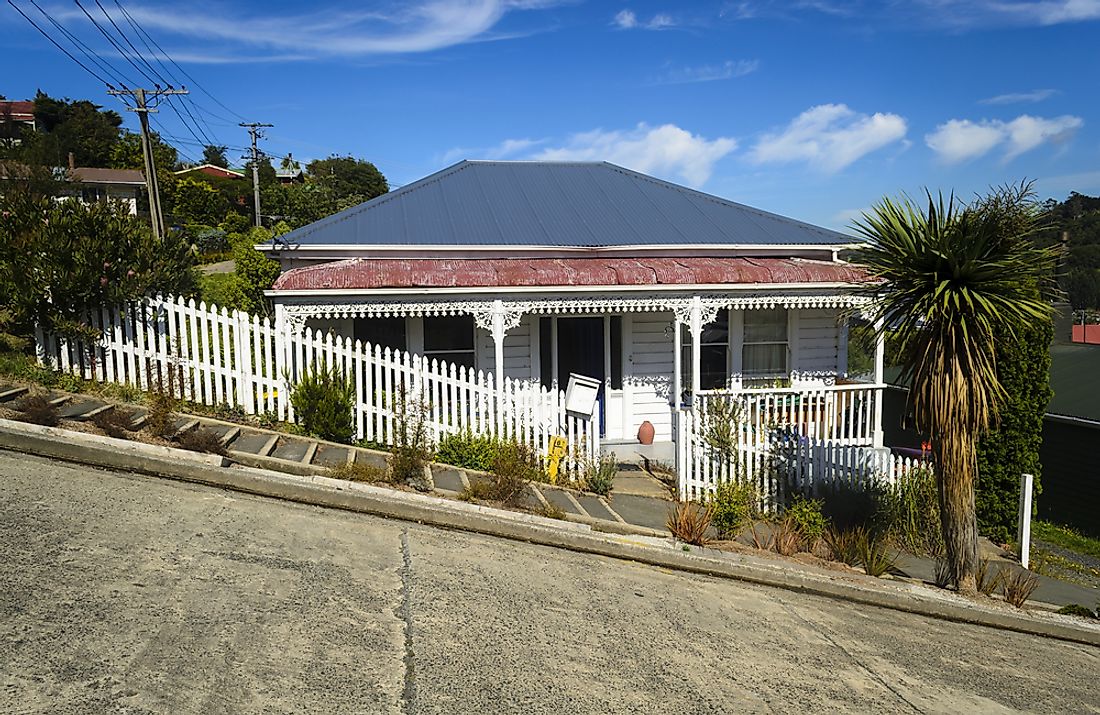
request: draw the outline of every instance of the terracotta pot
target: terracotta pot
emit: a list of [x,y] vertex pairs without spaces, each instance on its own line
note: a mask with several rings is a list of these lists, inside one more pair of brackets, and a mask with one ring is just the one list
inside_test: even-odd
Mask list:
[[641,422],[638,432],[638,440],[641,445],[652,445],[655,435],[655,429],[653,424],[649,420]]

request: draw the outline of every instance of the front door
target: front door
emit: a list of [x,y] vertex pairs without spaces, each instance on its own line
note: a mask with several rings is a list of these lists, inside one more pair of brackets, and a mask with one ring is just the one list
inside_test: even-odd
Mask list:
[[[567,388],[570,372],[598,379],[602,382],[606,382],[604,349],[605,345],[603,317],[586,317],[582,318],[557,318],[558,384],[562,390]],[[604,401],[604,385],[601,385],[599,396],[601,425],[605,422],[603,413]]]

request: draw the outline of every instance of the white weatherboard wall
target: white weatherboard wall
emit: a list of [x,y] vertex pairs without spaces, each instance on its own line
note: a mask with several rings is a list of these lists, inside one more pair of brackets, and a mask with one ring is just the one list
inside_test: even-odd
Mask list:
[[792,347],[793,354],[792,367],[799,372],[835,374],[837,368],[840,330],[839,313],[836,309],[804,309],[791,312],[792,318],[798,324],[795,331],[796,338]]
[[674,364],[672,328],[674,317],[672,312],[630,313],[624,319],[629,321],[629,330],[624,329],[624,335],[629,333],[630,339],[624,347],[626,358],[623,383],[629,420],[624,424],[623,437],[628,439],[636,435],[639,427],[643,421],[649,420],[655,427],[655,441],[670,441],[672,437],[672,422],[671,393]]

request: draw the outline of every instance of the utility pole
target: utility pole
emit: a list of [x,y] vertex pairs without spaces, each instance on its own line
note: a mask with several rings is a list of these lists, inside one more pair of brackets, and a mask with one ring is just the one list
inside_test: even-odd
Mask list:
[[128,109],[138,114],[141,128],[141,136],[147,191],[149,198],[152,230],[156,240],[163,240],[166,232],[160,199],[155,162],[152,149],[152,141],[150,135],[148,113],[159,111],[148,106],[148,101],[164,95],[185,95],[189,93],[185,88],[176,89],[172,88],[162,89],[158,87],[154,90],[135,89],[109,90],[110,95],[129,95],[135,98],[136,106]]
[[273,127],[273,124],[252,122],[254,123],[242,123],[238,126],[248,128],[251,140],[251,155],[254,192],[255,220],[255,226],[260,227],[262,224],[261,219],[260,196],[258,161],[261,153],[258,149],[257,143],[258,139],[263,137],[260,128],[269,127]]

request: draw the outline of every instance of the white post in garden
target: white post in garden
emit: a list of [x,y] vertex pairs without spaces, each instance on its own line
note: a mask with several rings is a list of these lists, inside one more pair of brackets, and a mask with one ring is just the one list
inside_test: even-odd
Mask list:
[[[874,326],[875,336],[874,382],[876,386],[882,386],[884,379],[884,323],[880,318]],[[882,387],[876,387],[874,391],[873,428],[873,446],[879,448],[883,446],[884,438],[882,423],[883,404],[882,404],[884,391]]]
[[1033,481],[1033,474],[1021,474],[1019,506],[1018,539],[1021,564],[1025,569],[1029,567],[1030,541],[1031,524]]

